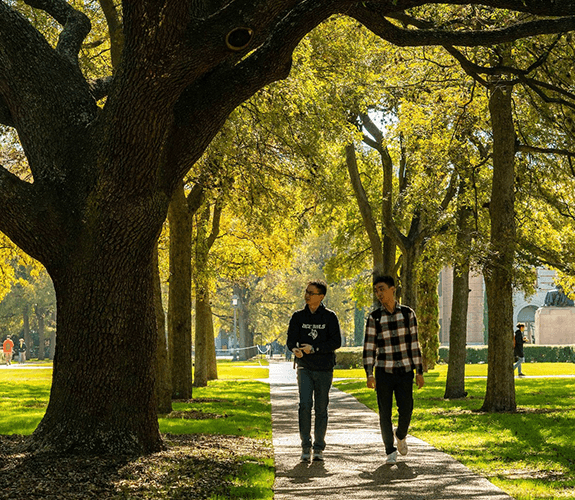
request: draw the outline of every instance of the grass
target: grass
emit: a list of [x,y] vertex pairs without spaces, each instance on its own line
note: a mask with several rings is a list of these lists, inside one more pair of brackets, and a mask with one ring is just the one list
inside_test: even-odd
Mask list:
[[[225,361],[217,363],[219,380],[209,382],[208,387],[193,389],[193,399],[187,402],[174,402],[172,415],[159,417],[160,432],[169,435],[193,434],[231,436],[241,436],[257,440],[261,447],[272,448],[271,410],[269,385],[258,380],[268,378],[267,359],[248,362],[237,362]],[[17,434],[28,435],[32,433],[44,415],[49,397],[52,371],[49,367],[32,369],[0,369],[0,434]],[[239,472],[228,478],[230,485],[223,496],[216,495],[211,498],[273,499],[274,460],[259,451],[250,452],[249,447],[232,459],[239,464]]]
[[[466,388],[469,397],[461,400],[443,400],[447,367],[442,365],[425,375],[426,385],[420,390],[414,390],[415,406],[410,433],[451,455],[474,471],[482,475],[518,500],[575,498],[575,451],[573,444],[575,417],[575,378],[560,378],[516,379],[516,391],[517,413],[491,414],[479,412],[485,393],[486,379],[480,378],[488,374],[486,365],[468,365],[466,369]],[[335,382],[336,387],[352,394],[369,407],[377,411],[375,392],[365,387],[365,377],[362,370],[337,370],[335,376],[351,378]],[[529,363],[524,366],[524,373],[543,377],[553,375],[575,375],[575,365],[570,363]]]

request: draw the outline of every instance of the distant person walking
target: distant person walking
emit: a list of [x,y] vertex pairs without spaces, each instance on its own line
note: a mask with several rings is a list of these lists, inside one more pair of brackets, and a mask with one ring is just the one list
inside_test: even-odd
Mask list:
[[[305,308],[295,312],[290,320],[287,337],[287,347],[295,356],[299,394],[299,430],[302,449],[301,460],[308,463],[311,459],[311,452],[313,447],[313,459],[319,461],[323,460],[323,452],[326,446],[325,438],[328,420],[329,391],[331,387],[335,362],[335,350],[341,346],[341,333],[337,315],[325,307],[322,302],[327,292],[327,285],[322,279],[308,282],[304,295],[306,304]],[[314,434],[313,444],[311,435],[312,407],[315,411]]]
[[13,353],[14,344],[9,335],[3,343],[3,351],[5,362],[7,366],[11,365],[11,364]]
[[19,343],[16,348],[16,352],[18,353],[18,360],[19,364],[24,364],[26,361],[26,355],[27,347],[23,338],[19,338]]
[[514,334],[514,348],[515,364],[513,365],[513,369],[518,369],[518,376],[521,377],[525,376],[522,370],[522,365],[525,361],[524,348],[524,344],[527,340],[524,331],[526,326],[522,323],[517,323],[517,329]]
[[[396,464],[398,450],[403,455],[409,453],[406,440],[413,410],[413,393],[414,371],[416,372],[415,379],[418,389],[424,386],[422,357],[418,337],[417,319],[412,309],[397,302],[395,298],[395,282],[392,276],[376,276],[373,281],[374,291],[381,305],[369,315],[366,325],[363,353],[363,362],[367,378],[367,387],[376,389],[381,432],[387,456],[386,464]],[[398,415],[398,426],[394,434],[392,422],[393,395],[396,400]],[[397,447],[393,444],[397,441]]]

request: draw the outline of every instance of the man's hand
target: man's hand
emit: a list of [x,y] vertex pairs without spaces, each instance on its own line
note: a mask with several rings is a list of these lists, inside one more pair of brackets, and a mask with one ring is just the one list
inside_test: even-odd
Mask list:
[[417,374],[416,377],[416,384],[419,389],[421,389],[424,385],[424,378],[422,374]]
[[301,358],[303,357],[303,351],[299,348],[294,348],[292,351],[296,357]]
[[376,385],[375,377],[372,375],[371,375],[367,377],[367,387],[371,389],[375,389]]
[[313,352],[314,350],[312,345],[308,344],[302,344],[301,347],[301,351],[302,349],[305,354],[309,354]]

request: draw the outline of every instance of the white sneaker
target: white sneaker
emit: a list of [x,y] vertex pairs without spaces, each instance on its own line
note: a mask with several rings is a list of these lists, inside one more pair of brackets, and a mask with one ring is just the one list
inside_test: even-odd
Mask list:
[[397,459],[397,451],[395,451],[388,455],[387,454],[386,464],[395,464]]
[[395,437],[397,441],[397,448],[400,454],[403,455],[407,455],[408,453],[408,446],[406,440],[406,436],[405,438],[400,440],[395,433]]

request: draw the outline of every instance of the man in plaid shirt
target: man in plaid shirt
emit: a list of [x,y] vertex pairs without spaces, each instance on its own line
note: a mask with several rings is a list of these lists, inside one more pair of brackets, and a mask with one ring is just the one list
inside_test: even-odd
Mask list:
[[[379,276],[374,278],[374,291],[381,305],[370,314],[367,321],[364,341],[363,362],[367,378],[367,387],[376,389],[380,420],[380,426],[387,456],[386,463],[395,464],[398,452],[405,456],[408,451],[406,439],[413,409],[413,392],[414,370],[416,383],[419,389],[424,385],[422,358],[417,331],[417,321],[414,311],[408,307],[400,304],[395,300],[395,282],[392,276]],[[394,435],[391,417],[394,393],[398,411],[398,426]],[[397,440],[397,449],[394,445]]]

